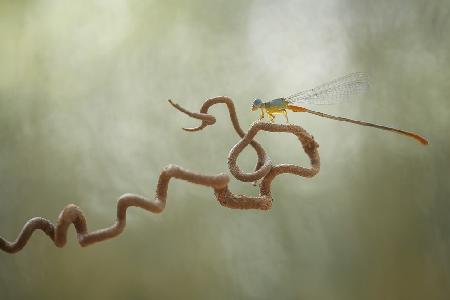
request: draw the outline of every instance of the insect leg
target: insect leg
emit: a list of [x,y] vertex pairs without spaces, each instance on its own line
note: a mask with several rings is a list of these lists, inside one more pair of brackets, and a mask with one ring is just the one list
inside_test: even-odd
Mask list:
[[286,110],[284,109],[283,108],[283,113],[285,117],[287,125],[288,123],[289,125],[288,115]]
[[262,108],[260,109],[259,120],[260,120],[264,119],[265,113],[264,115],[264,110]]

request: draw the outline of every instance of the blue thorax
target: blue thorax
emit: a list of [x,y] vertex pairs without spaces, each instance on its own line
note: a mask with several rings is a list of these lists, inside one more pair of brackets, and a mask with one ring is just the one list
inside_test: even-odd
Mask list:
[[282,98],[276,98],[278,99],[274,99],[269,102],[266,102],[265,105],[266,108],[276,107],[277,108],[284,108],[287,104],[286,100],[285,100]]

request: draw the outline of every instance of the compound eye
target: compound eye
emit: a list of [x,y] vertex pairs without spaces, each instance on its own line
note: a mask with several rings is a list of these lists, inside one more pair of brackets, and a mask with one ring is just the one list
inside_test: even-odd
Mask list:
[[253,105],[258,106],[256,105],[261,105],[262,104],[262,100],[260,99],[255,99],[253,103]]

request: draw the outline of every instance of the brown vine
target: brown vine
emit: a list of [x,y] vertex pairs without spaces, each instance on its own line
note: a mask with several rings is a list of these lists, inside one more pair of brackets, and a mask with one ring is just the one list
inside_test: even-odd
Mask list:
[[[117,236],[124,230],[126,223],[126,209],[132,205],[154,213],[161,213],[165,208],[168,186],[170,179],[175,178],[210,187],[214,190],[215,198],[225,207],[237,209],[254,209],[269,210],[272,205],[271,184],[275,177],[284,173],[288,173],[306,177],[311,177],[318,173],[320,168],[320,161],[317,149],[318,145],[314,140],[312,136],[299,126],[257,122],[253,123],[247,133],[243,131],[239,124],[233,101],[227,97],[218,97],[206,100],[198,113],[190,112],[179,105],[168,100],[174,107],[184,113],[203,122],[196,128],[182,128],[187,131],[199,131],[210,125],[215,124],[216,118],[208,113],[208,109],[213,105],[223,103],[227,105],[232,124],[241,139],[230,151],[228,157],[228,166],[231,173],[236,179],[245,182],[256,182],[261,179],[259,186],[260,191],[259,196],[235,195],[228,189],[229,175],[222,173],[215,175],[205,175],[192,172],[175,165],[169,165],[162,170],[157,184],[155,197],[153,201],[142,196],[131,194],[124,194],[118,199],[116,222],[110,227],[94,231],[89,233],[84,215],[80,208],[73,204],[67,205],[61,212],[55,225],[45,218],[37,217],[30,219],[25,225],[14,242],[10,242],[0,236],[0,249],[9,253],[15,253],[21,250],[26,244],[35,230],[42,230],[54,242],[57,247],[63,247],[66,243],[68,227],[73,224],[77,233],[77,238],[81,246],[87,246]],[[312,168],[304,168],[296,165],[288,164],[274,165],[260,144],[253,139],[259,131],[292,133],[297,137],[310,160]],[[254,172],[244,173],[237,164],[237,159],[242,150],[249,145],[253,146],[258,158]]]

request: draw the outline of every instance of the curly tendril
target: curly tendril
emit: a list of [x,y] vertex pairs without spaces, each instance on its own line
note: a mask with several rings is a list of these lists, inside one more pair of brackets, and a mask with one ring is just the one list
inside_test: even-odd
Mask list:
[[[208,113],[208,109],[215,104],[223,103],[227,106],[233,127],[241,139],[230,151],[228,157],[228,167],[231,174],[238,180],[244,182],[256,182],[260,180],[258,196],[237,195],[228,190],[229,176],[223,172],[216,175],[205,175],[193,172],[176,165],[169,165],[161,171],[157,185],[155,198],[151,200],[139,195],[131,194],[124,194],[117,200],[117,214],[115,223],[109,227],[90,232],[88,232],[86,220],[82,211],[79,207],[73,204],[69,204],[61,211],[55,224],[45,218],[37,217],[30,219],[24,226],[14,242],[10,242],[0,236],[0,249],[9,253],[15,253],[23,249],[35,230],[42,230],[54,243],[58,247],[62,247],[66,244],[68,227],[73,224],[76,230],[78,242],[82,246],[86,246],[118,236],[124,230],[126,223],[126,212],[129,207],[138,207],[154,213],[161,213],[165,207],[169,182],[173,178],[184,180],[192,183],[211,187],[218,202],[223,206],[235,209],[254,209],[267,210],[272,207],[271,183],[279,174],[288,173],[304,177],[312,177],[318,173],[320,168],[320,158],[317,150],[319,145],[315,142],[314,138],[301,127],[296,125],[285,125],[261,122],[254,122],[246,134],[240,127],[233,101],[227,97],[216,97],[205,101],[201,108],[199,113],[192,112],[169,100],[172,106],[191,117],[200,120],[201,124],[197,127],[183,129],[190,132],[199,131],[216,122],[216,118]],[[310,159],[311,167],[307,168],[291,164],[282,164],[274,165],[260,144],[253,139],[259,131],[291,133],[297,137],[304,151]],[[254,172],[244,173],[237,164],[237,159],[243,149],[249,145],[253,146],[258,158]]]

